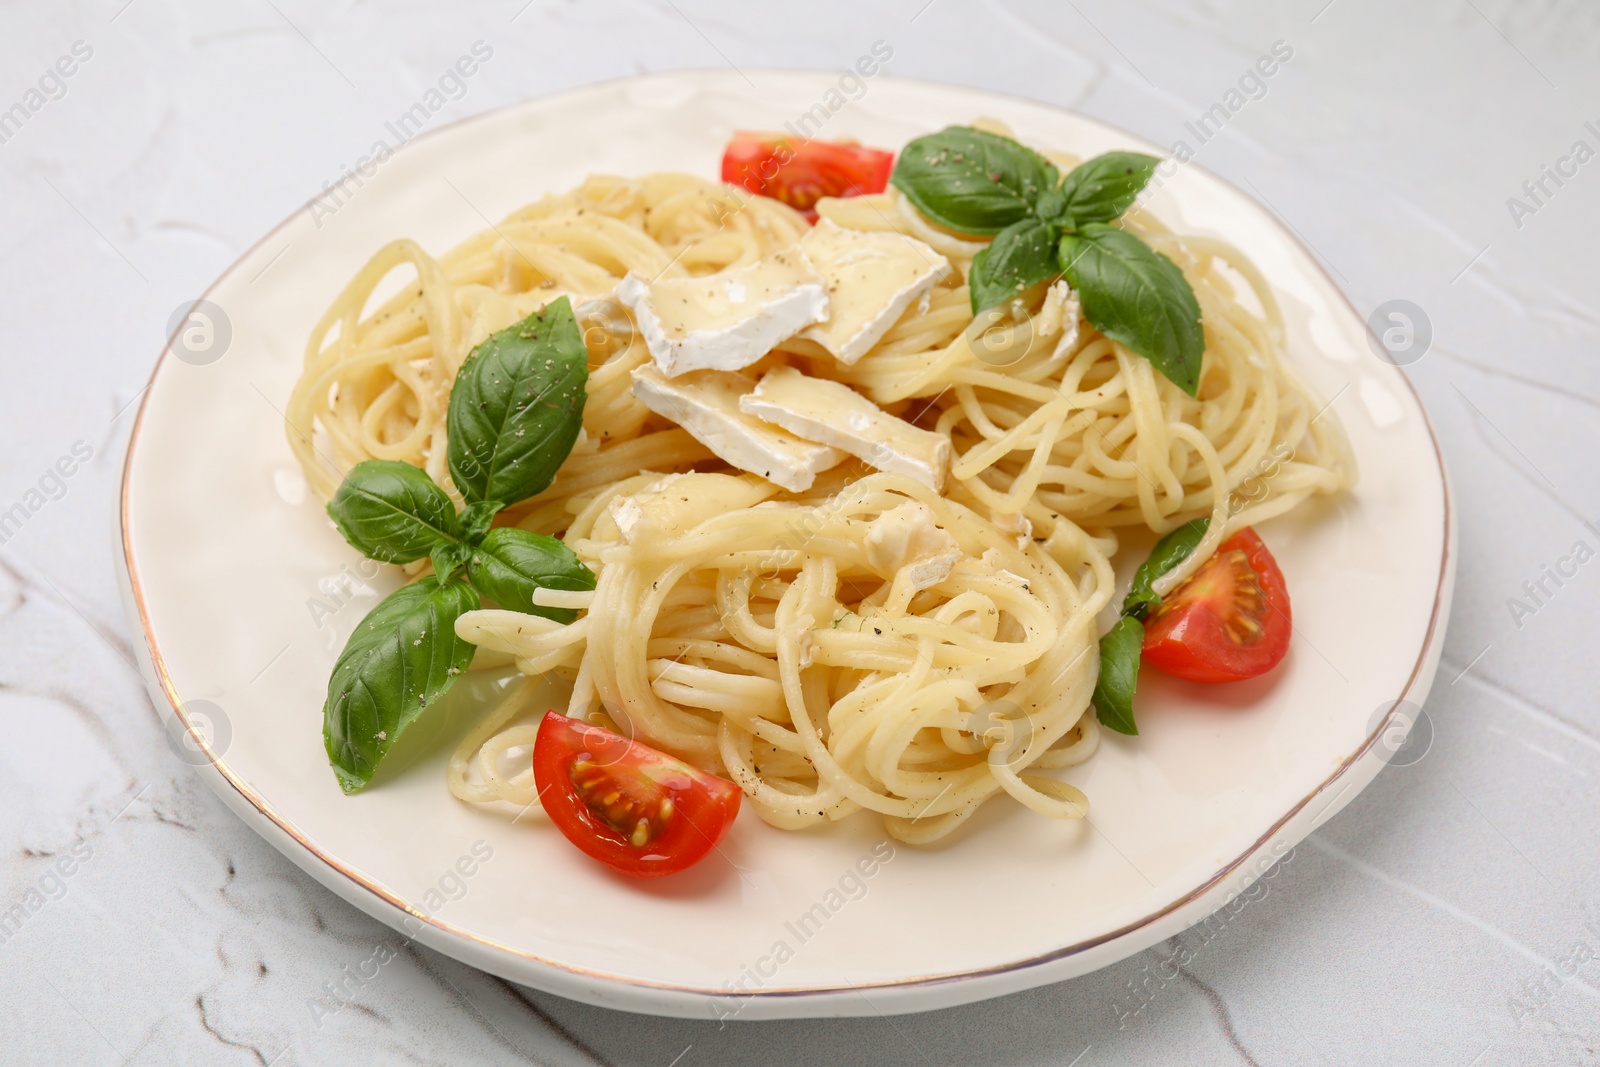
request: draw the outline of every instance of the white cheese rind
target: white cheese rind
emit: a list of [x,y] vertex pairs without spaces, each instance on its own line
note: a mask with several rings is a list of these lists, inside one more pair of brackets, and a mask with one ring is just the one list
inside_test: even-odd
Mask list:
[[1033,529],[1030,519],[1020,513],[1012,514],[1003,514],[991,509],[989,515],[991,523],[1004,532],[1012,535],[1019,550],[1025,550],[1031,545]]
[[933,287],[953,270],[947,258],[923,242],[899,233],[854,231],[822,218],[802,240],[800,247],[826,283],[830,304],[827,321],[806,328],[800,335],[820,343],[843,364],[854,364],[881,339],[914,301],[925,300]]
[[807,376],[792,368],[780,367],[767,372],[752,392],[740,400],[740,409],[802,438],[846,452],[881,470],[906,475],[941,493],[949,465],[950,443],[943,435],[923,430],[881,410],[876,404],[842,383]]
[[617,529],[623,543],[631,543],[633,532],[642,517],[642,510],[637,499],[632,496],[613,498],[608,504],[608,511]]
[[904,571],[915,592],[930,588],[945,580],[962,557],[960,546],[951,534],[937,525],[931,510],[925,503],[912,500],[882,513],[870,521],[864,540],[866,562],[879,572],[897,575]]
[[656,366],[646,364],[633,371],[633,395],[656,413],[673,421],[730,465],[758,475],[794,493],[811,487],[817,474],[844,461],[844,453],[831,447],[800,438],[741,411],[740,398],[756,384],[750,376],[735,372],[704,370],[669,378]]
[[776,345],[809,325],[827,320],[830,304],[824,282],[797,245],[751,264],[702,277],[664,279],[651,282],[631,272],[615,287],[616,300],[631,309],[645,343],[658,367],[668,378],[701,369],[735,371],[758,361]]

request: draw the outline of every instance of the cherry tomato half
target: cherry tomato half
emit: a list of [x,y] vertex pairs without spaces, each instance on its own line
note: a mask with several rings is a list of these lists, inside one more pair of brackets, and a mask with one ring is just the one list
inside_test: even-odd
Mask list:
[[1252,528],[1245,528],[1226,540],[1192,576],[1162,600],[1161,607],[1146,620],[1143,661],[1168,674],[1199,682],[1225,682],[1253,678],[1274,668],[1287,654],[1292,630],[1290,602],[1283,575],[1271,553]]
[[629,876],[651,877],[673,874],[705,858],[735,820],[742,794],[736,785],[645,745],[602,728],[549,711],[540,724],[533,752],[534,777],[542,805],[560,832],[586,854]]
[[753,193],[777,199],[815,219],[814,207],[818,199],[879,193],[885,189],[893,167],[894,153],[863,146],[789,136],[738,131],[727,147],[721,163],[721,180],[740,186]]

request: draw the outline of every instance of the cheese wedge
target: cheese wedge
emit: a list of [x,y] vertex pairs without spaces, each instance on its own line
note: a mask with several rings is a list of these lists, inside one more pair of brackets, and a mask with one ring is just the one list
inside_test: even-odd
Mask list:
[[739,410],[785,430],[798,437],[848,453],[881,470],[906,475],[941,493],[950,461],[950,444],[945,436],[919,428],[880,409],[876,404],[842,383],[810,377],[790,367],[777,367],[764,375],[753,391],[739,400]]
[[755,381],[748,375],[730,371],[701,370],[669,378],[653,364],[646,364],[633,371],[632,394],[654,412],[673,421],[731,466],[753,473],[795,493],[810,488],[817,474],[842,462],[846,454],[834,448],[800,438],[740,410],[740,398],[754,389]]
[[821,344],[842,363],[853,364],[882,338],[913,302],[925,297],[953,269],[947,259],[926,243],[895,232],[864,232],[843,227],[821,218],[799,245],[825,282],[830,306],[826,320],[803,330],[800,335]]
[[758,361],[776,345],[807,326],[827,319],[830,304],[823,280],[797,245],[748,265],[700,277],[647,280],[631,272],[615,288],[616,299],[633,311],[639,330],[657,366],[667,378],[698,370],[735,371]]

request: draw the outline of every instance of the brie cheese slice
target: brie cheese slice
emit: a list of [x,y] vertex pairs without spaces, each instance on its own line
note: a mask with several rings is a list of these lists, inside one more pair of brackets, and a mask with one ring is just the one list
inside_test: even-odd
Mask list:
[[633,395],[653,411],[674,422],[731,466],[753,473],[795,493],[810,488],[817,474],[844,461],[843,451],[800,438],[741,411],[739,398],[755,387],[751,376],[730,371],[702,370],[670,378],[654,365],[646,364],[633,371]]
[[896,575],[909,568],[908,578],[914,590],[920,591],[938,584],[946,579],[963,554],[954,537],[936,524],[932,511],[925,503],[912,500],[880,514],[869,523],[864,543],[867,564],[880,573]]
[[645,344],[663,374],[668,377],[703,369],[734,371],[758,361],[776,345],[805,327],[827,319],[830,304],[823,280],[797,245],[740,268],[736,267],[707,276],[649,281],[631,272],[615,288],[616,299],[632,310]]
[[942,435],[921,429],[880,409],[875,403],[840,382],[810,377],[788,366],[767,371],[753,391],[739,400],[740,410],[808,440],[846,452],[881,470],[910,477],[941,493],[950,459],[950,442]]
[[1032,542],[1033,527],[1030,520],[1024,514],[1002,514],[991,508],[989,514],[991,523],[1002,531],[1012,535],[1019,550],[1026,550]]
[[825,322],[806,328],[800,335],[821,344],[842,363],[853,364],[882,338],[913,302],[925,297],[952,269],[948,260],[926,243],[896,232],[868,232],[849,229],[822,218],[802,240],[800,247],[826,282],[830,310]]

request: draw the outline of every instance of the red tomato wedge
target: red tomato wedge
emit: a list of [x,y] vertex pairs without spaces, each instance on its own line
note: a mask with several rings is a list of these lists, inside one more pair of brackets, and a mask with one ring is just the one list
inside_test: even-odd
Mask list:
[[793,137],[788,135],[737,131],[725,151],[721,164],[722,181],[740,186],[753,193],[777,199],[815,219],[814,207],[818,199],[879,193],[885,189],[895,160],[894,153],[859,145]]
[[1145,662],[1168,674],[1198,682],[1227,682],[1253,678],[1274,668],[1287,654],[1292,630],[1290,602],[1284,579],[1275,559],[1253,529],[1247,527],[1226,540],[1190,578],[1163,599],[1161,607],[1147,620],[1142,653]]
[[534,778],[543,807],[561,833],[585,853],[620,872],[634,877],[653,877],[677,873],[704,858],[728,830],[738,811],[742,793],[733,783],[700,770],[676,758],[602,728],[549,711],[540,724],[533,753]]

